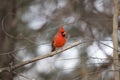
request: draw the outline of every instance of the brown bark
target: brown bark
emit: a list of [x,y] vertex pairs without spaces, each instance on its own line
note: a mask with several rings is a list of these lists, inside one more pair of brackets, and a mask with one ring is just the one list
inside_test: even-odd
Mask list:
[[[9,52],[14,50],[15,40],[15,39],[10,37],[5,34],[5,31],[6,32],[12,35],[16,35],[15,26],[13,25],[15,16],[15,10],[16,12],[15,7],[15,0],[0,0],[0,54],[5,54],[3,53]],[[12,56],[13,53],[10,54],[0,55],[0,67],[7,67],[11,65],[12,62],[13,64],[14,58]],[[7,71],[2,71],[4,72],[0,72],[0,80],[12,80],[12,76],[11,72]],[[3,26],[5,30],[4,32],[3,28]],[[4,26],[3,25],[4,23]]]
[[114,76],[114,80],[120,80],[119,75],[119,64],[118,51],[118,9],[119,11],[118,7],[119,9],[118,4],[118,0],[113,0],[114,4],[114,10],[113,23],[113,46],[115,50],[113,50],[114,55],[113,53],[114,61],[114,71],[115,69]]

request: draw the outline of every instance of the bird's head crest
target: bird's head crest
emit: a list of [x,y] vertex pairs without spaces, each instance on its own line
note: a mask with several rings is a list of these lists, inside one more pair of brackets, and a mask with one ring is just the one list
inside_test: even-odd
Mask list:
[[64,32],[65,31],[63,27],[64,26],[60,26],[59,32]]
[[60,26],[59,33],[62,34],[63,37],[67,36],[66,35],[66,33],[63,27],[64,26]]

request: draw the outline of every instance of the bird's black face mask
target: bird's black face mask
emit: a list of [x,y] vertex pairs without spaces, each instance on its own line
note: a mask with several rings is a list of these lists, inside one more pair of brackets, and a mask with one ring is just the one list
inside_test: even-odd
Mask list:
[[63,32],[61,33],[63,37],[66,37],[66,32]]

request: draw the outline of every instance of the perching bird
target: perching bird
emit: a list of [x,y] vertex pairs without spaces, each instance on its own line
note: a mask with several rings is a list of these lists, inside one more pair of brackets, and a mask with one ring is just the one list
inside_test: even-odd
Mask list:
[[52,48],[51,52],[55,51],[56,47],[57,48],[63,47],[66,42],[66,33],[63,27],[64,26],[60,26],[59,30],[53,39],[52,44]]

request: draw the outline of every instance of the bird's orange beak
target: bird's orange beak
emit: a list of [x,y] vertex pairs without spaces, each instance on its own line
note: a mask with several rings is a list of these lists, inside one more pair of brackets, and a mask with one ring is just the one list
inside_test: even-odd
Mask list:
[[65,35],[66,35],[66,32],[62,33]]

